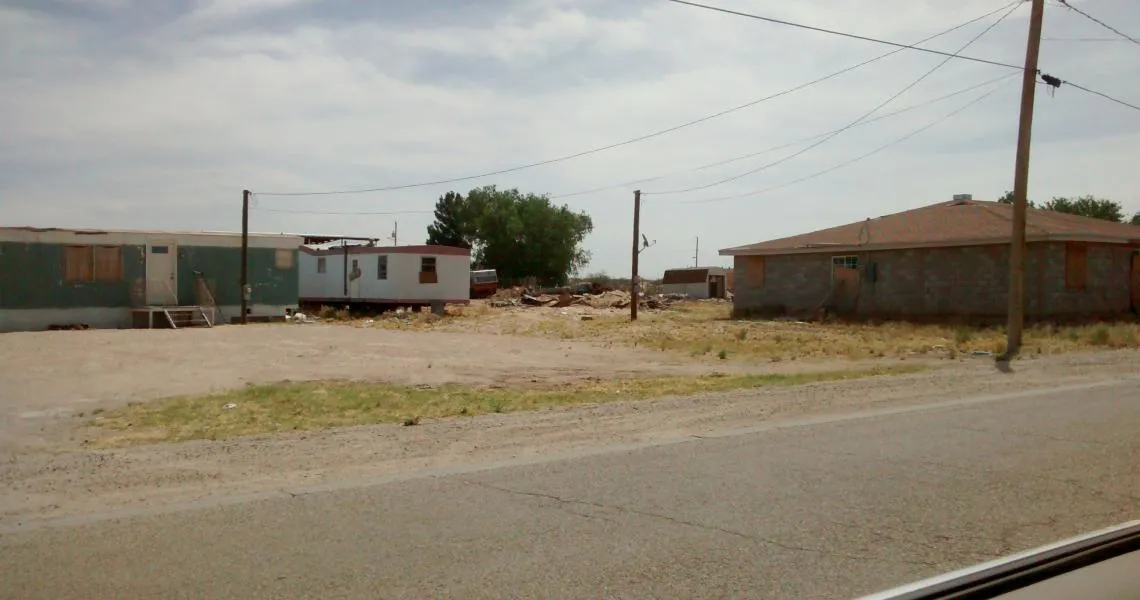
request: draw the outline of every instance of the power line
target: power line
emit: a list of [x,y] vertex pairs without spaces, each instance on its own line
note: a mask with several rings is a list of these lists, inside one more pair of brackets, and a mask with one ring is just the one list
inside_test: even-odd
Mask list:
[[1067,80],[1062,80],[1053,78],[1057,83],[1070,86],[1083,91],[1100,97],[1129,108],[1140,111],[1140,105],[1133,104],[1123,100],[1116,98],[1105,93],[1094,90],[1080,85]]
[[[943,36],[988,18],[1008,8],[1009,4],[908,45],[895,44],[897,49],[813,80],[755,100],[674,126],[622,141],[554,158],[503,169],[472,175],[416,183],[368,188],[325,191],[293,192],[257,192],[261,196],[308,196],[353,194],[392,191],[467,181],[515,172],[583,157],[651,139],[718,118],[800,90],[815,85],[886,58],[907,49],[925,50],[917,45]],[[998,63],[999,65],[1020,69],[1020,67]]]
[[[768,169],[793,159],[806,153],[815,148],[828,142],[844,132],[856,126],[898,98],[933,74],[955,57],[957,53],[946,57],[940,62],[908,85],[850,123],[819,140],[796,152],[758,167],[733,176],[724,178],[702,185],[679,189],[657,192],[642,192],[646,195],[669,195],[687,193],[706,189],[736,180]],[[969,40],[959,48],[958,52],[963,51],[989,32],[1017,9],[1022,4],[1018,1],[1013,3],[1005,13],[983,30]]]
[[[816,140],[842,130],[840,128],[799,139],[794,141],[695,167],[590,189],[552,196],[552,199],[561,199],[617,189],[626,189],[634,185],[659,180],[678,175],[701,171],[751,158]],[[855,127],[861,127],[949,99],[1018,75],[1013,72],[934,98],[863,121]]]
[[952,111],[925,125],[868,152],[825,169],[783,184],[741,194],[698,200],[679,201],[679,203],[706,203],[726,201],[764,194],[817,178],[863,160],[911,138],[951,118],[984,100],[1000,90],[1003,86],[997,86],[964,105]]
[[429,210],[407,211],[384,211],[374,212],[366,211],[362,212],[358,211],[322,211],[300,210],[274,209],[252,208],[261,212],[315,215],[395,215],[418,214],[434,214],[434,211]]
[[[1002,66],[1023,71],[1023,67],[1007,63],[980,58],[960,55],[932,49],[924,48],[911,44],[906,44],[834,30],[802,24],[760,15],[713,6],[685,0],[667,0],[675,3],[742,17],[834,35],[893,46],[903,49],[909,49],[997,66]],[[1019,0],[1014,4],[1021,4]]]
[[1080,9],[1071,5],[1067,0],[1058,0],[1060,4],[1072,11],[1076,12],[1089,20],[1114,33],[1122,38],[1135,44],[1140,45],[1140,40],[1126,34],[1112,26]]

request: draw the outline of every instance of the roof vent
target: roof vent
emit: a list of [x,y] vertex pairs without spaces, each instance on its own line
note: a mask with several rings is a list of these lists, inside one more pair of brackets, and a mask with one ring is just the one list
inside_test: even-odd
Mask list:
[[972,194],[953,194],[953,203],[960,204],[972,201]]

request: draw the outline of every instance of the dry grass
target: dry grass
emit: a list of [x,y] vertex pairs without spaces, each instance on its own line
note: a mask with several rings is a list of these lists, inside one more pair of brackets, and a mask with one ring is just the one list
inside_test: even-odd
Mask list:
[[716,374],[698,377],[589,380],[552,386],[505,388],[447,385],[436,388],[357,382],[307,382],[255,386],[203,397],[186,397],[132,404],[119,409],[107,411],[89,422],[92,426],[112,432],[94,443],[100,446],[116,446],[163,441],[230,438],[245,435],[385,423],[419,424],[420,420],[535,409],[545,407],[672,396],[842,380],[918,372],[923,367],[898,365],[886,368],[809,373],[728,376]]
[[[450,309],[448,318],[433,321],[421,318],[394,322],[400,327],[427,330],[473,331],[554,338],[562,340],[585,340],[611,345],[630,345],[697,356],[762,359],[775,361],[814,358],[863,358],[929,356],[951,358],[974,352],[1004,352],[1004,329],[959,325],[922,325],[899,322],[872,324],[836,323],[809,323],[789,321],[731,320],[731,307],[724,303],[686,302],[664,311],[643,311],[638,321],[631,324],[625,311],[613,310],[529,308],[521,309],[496,309],[481,303]],[[1078,350],[1140,347],[1140,325],[1132,321],[1074,326],[1033,325],[1025,331],[1023,356],[1060,353]],[[583,314],[589,315],[590,320],[581,320]]]

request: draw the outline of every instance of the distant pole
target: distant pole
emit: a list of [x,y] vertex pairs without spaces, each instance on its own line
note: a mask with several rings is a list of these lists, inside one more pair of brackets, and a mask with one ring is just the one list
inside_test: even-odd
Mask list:
[[392,236],[394,246],[398,246],[398,220],[394,222],[394,230]]
[[1044,6],[1044,0],[1032,0],[1031,15],[1022,85],[1019,129],[1015,163],[1014,200],[1010,257],[1010,280],[1006,351],[1001,358],[1009,360],[1016,356],[1021,348],[1024,323],[1024,287],[1026,256],[1026,223],[1031,141],[1038,61],[1041,37]]
[[249,232],[248,228],[249,216],[249,209],[251,194],[250,190],[243,190],[242,223],[242,230],[240,260],[240,323],[244,325],[248,323],[247,309],[248,303],[247,293],[248,283],[248,242]]
[[694,267],[699,267],[699,237],[700,236],[696,237],[696,242],[694,254]]
[[630,315],[631,321],[637,320],[639,299],[638,282],[638,266],[640,234],[639,230],[641,191],[637,189],[634,193],[633,229],[632,244],[632,269],[630,289],[631,300],[630,303]]

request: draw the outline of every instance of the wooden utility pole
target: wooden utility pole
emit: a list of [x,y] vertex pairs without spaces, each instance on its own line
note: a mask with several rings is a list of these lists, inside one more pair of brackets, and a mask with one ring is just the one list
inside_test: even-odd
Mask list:
[[1014,199],[1010,256],[1010,280],[1006,351],[1002,358],[1009,360],[1017,355],[1021,347],[1024,321],[1024,288],[1026,257],[1026,227],[1031,140],[1036,84],[1044,7],[1044,0],[1032,0],[1031,15],[1023,77],[1019,127],[1015,166]]
[[634,195],[633,230],[632,243],[632,269],[630,289],[630,315],[631,321],[637,320],[639,300],[638,279],[638,268],[640,233],[639,229],[641,192],[640,190],[635,190]]
[[249,216],[249,209],[251,194],[250,190],[243,190],[242,223],[241,252],[240,250],[240,286],[239,290],[240,296],[240,323],[244,325],[248,323],[247,309],[248,301],[248,242],[249,232],[248,228]]
[[695,249],[694,256],[694,267],[699,267],[699,235],[696,239]]

